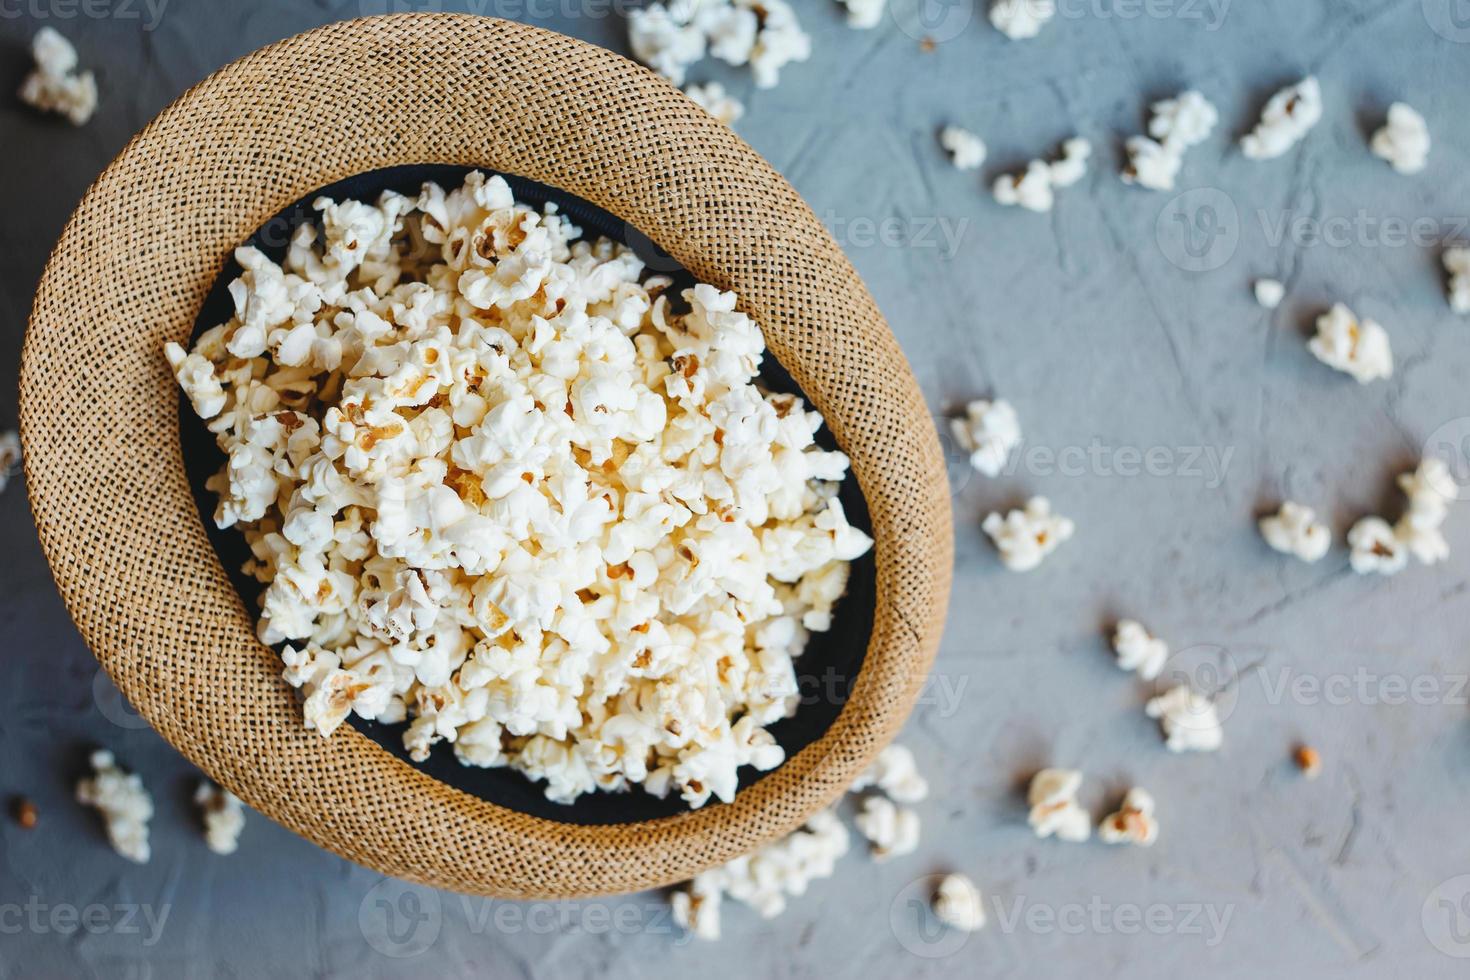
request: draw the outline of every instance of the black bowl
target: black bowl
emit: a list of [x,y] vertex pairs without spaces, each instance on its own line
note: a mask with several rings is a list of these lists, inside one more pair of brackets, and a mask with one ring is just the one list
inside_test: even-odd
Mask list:
[[[864,659],[872,629],[876,581],[875,557],[872,551],[852,563],[847,594],[838,606],[830,632],[814,634],[797,667],[802,702],[795,715],[768,727],[789,758],[822,736],[835,721],[847,701]],[[354,727],[399,757],[442,782],[497,805],[547,819],[581,825],[628,823],[673,815],[689,809],[677,794],[661,799],[642,791],[584,794],[572,804],[559,804],[545,799],[541,785],[508,768],[484,769],[459,764],[449,745],[438,745],[425,763],[411,763],[401,741],[405,724],[389,725],[353,719]],[[413,196],[427,180],[452,190],[476,167],[426,164],[394,167],[349,177],[307,195],[264,224],[247,242],[278,262],[284,258],[292,233],[301,223],[319,220],[310,203],[318,197],[374,201],[386,189]],[[185,469],[208,536],[248,611],[257,612],[262,586],[240,570],[251,554],[241,533],[214,525],[215,497],[204,484],[226,461],[204,424],[180,398],[180,435]],[[676,292],[695,283],[692,276],[646,236],[608,212],[564,191],[510,174],[502,174],[519,201],[538,207],[552,201],[589,237],[607,237],[633,247],[653,271],[674,277]],[[197,317],[192,339],[231,317],[233,306],[226,287],[243,271],[229,254]],[[839,494],[851,524],[871,534],[868,508],[855,478],[847,478]],[[759,379],[768,390],[804,394],[773,355],[766,354]],[[745,766],[739,783],[742,789],[767,775]],[[825,427],[816,439],[826,450],[837,448]]]

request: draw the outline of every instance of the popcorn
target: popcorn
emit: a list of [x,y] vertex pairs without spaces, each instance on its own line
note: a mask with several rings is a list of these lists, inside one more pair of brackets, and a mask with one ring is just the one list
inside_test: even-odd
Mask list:
[[1086,841],[1091,836],[1091,818],[1075,799],[1083,778],[1080,771],[1048,768],[1038,772],[1031,781],[1028,792],[1029,815],[1028,822],[1038,838],[1046,838],[1054,835],[1063,841],[1076,842]]
[[675,0],[668,5],[658,2],[630,10],[628,16],[630,47],[635,58],[676,85],[682,85],[687,67],[701,60],[706,55],[707,43],[705,32],[692,21],[692,11],[699,4]]
[[1294,556],[1308,563],[1319,561],[1327,552],[1331,543],[1331,532],[1326,525],[1316,520],[1315,510],[1289,500],[1283,503],[1276,514],[1262,518],[1258,524],[1262,537],[1273,550]]
[[1373,134],[1370,145],[1373,153],[1388,162],[1401,174],[1412,175],[1419,173],[1424,169],[1431,146],[1431,140],[1426,121],[1416,110],[1403,102],[1395,102],[1389,108],[1385,125]]
[[790,63],[808,60],[811,52],[810,39],[802,30],[793,7],[784,0],[672,0],[668,3],[657,2],[629,11],[629,41],[634,57],[678,86],[683,86],[687,68],[709,55],[734,66],[749,65],[758,88],[767,89],[778,85],[780,70]]
[[717,82],[711,82],[706,84],[691,86],[685,89],[685,95],[702,107],[713,117],[728,126],[732,126],[745,114],[745,107],[740,101],[727,93],[723,85]]
[[976,170],[983,164],[987,155],[986,145],[976,134],[959,126],[947,125],[941,130],[939,139],[942,147],[947,151],[955,168],[962,171]]
[[[849,523],[836,492],[849,460],[814,444],[822,419],[795,396],[762,391],[757,379],[765,341],[732,295],[702,284],[684,293],[686,313],[672,311],[665,277],[649,277],[632,251],[608,241],[589,241],[555,208],[518,205],[505,181],[476,173],[451,192],[429,183],[415,199],[387,192],[375,203],[317,201],[323,228],[299,231],[282,266],[253,249],[241,249],[231,318],[202,335],[192,351],[166,350],[182,386],[228,459],[207,485],[219,496],[216,524],[240,527],[252,552],[245,571],[263,585],[259,638],[282,646],[283,678],[302,693],[304,725],[327,737],[351,718],[408,724],[403,745],[420,762],[444,742],[464,765],[517,768],[559,803],[596,790],[677,793],[692,807],[734,797],[742,767],[771,770],[785,755],[767,729],[799,706],[795,664],[812,633],[829,629],[853,562],[873,541]],[[676,20],[707,10],[674,4],[661,15]],[[432,262],[408,254],[417,239],[434,251]]]
[[1389,337],[1385,329],[1374,321],[1366,319],[1360,322],[1348,307],[1339,303],[1317,320],[1317,333],[1307,344],[1315,357],[1328,366],[1352,376],[1361,384],[1391,377],[1393,373],[1393,359]]
[[967,404],[965,418],[950,420],[951,430],[957,443],[970,454],[970,464],[976,470],[992,478],[1000,475],[1013,451],[1023,440],[1015,409],[1006,400],[978,400]]
[[920,821],[917,813],[911,809],[899,807],[883,796],[870,796],[864,800],[862,810],[856,819],[857,828],[871,844],[872,855],[877,862],[909,854],[917,849],[920,833]]
[[1247,159],[1260,160],[1280,157],[1304,137],[1321,120],[1323,108],[1319,81],[1313,76],[1308,76],[1300,82],[1275,93],[1264,108],[1261,119],[1253,132],[1243,137],[1240,144]]
[[1086,174],[1086,164],[1092,153],[1091,142],[1081,138],[1073,138],[1064,142],[1062,159],[1050,164],[1034,159],[1021,175],[1004,175],[997,179],[992,188],[994,199],[1003,206],[1018,206],[1039,213],[1050,211],[1054,204],[1054,188],[1069,186],[1079,181]]
[[1117,664],[1122,670],[1136,671],[1141,678],[1150,681],[1156,679],[1167,661],[1169,654],[1169,647],[1165,642],[1152,636],[1139,622],[1129,619],[1118,621],[1113,638],[1113,646],[1117,656]]
[[1322,762],[1320,754],[1316,749],[1306,745],[1299,745],[1292,756],[1294,760],[1305,778],[1309,780],[1314,780],[1320,776],[1322,768]]
[[193,801],[200,807],[203,820],[206,843],[210,850],[218,854],[225,855],[233,853],[237,850],[239,837],[244,827],[245,816],[242,802],[230,792],[206,780],[201,782],[196,791]]
[[1406,567],[1409,557],[1407,544],[1387,521],[1377,517],[1365,517],[1353,525],[1346,538],[1351,549],[1350,563],[1353,570],[1360,574],[1394,575]]
[[1071,539],[1076,527],[1070,519],[1052,514],[1049,500],[1038,496],[1030,499],[1024,510],[1013,510],[1003,516],[997,512],[989,514],[982,523],[982,528],[999,550],[1002,563],[1011,571],[1028,571],[1035,568],[1062,543]]
[[670,894],[670,901],[672,916],[676,924],[699,939],[717,941],[721,935],[721,921],[720,914],[723,894],[718,872],[701,874],[685,887],[673,890]]
[[1028,39],[1036,36],[1044,25],[1056,15],[1056,0],[993,0],[989,10],[989,18],[993,26],[1012,40]]
[[76,798],[80,803],[94,807],[101,813],[106,824],[109,841],[118,854],[136,863],[148,863],[150,856],[148,823],[154,813],[151,798],[137,774],[127,774],[117,767],[112,752],[98,749],[89,757],[93,775],[80,781],[76,788]]
[[91,71],[77,73],[78,57],[76,50],[58,31],[44,26],[34,36],[31,48],[35,69],[24,81],[18,94],[21,100],[41,111],[62,114],[75,126],[85,125],[96,110],[98,92],[95,77]]
[[1172,99],[1153,104],[1148,136],[1131,137],[1125,144],[1131,160],[1121,175],[1124,182],[1155,190],[1172,190],[1182,165],[1184,152],[1189,148],[1202,142],[1209,136],[1218,120],[1218,111],[1199,91],[1189,90]]
[[987,919],[980,891],[967,876],[957,873],[948,874],[940,883],[933,900],[932,907],[937,918],[946,925],[967,932],[977,931],[985,926]]
[[1461,314],[1470,314],[1470,246],[1446,248],[1443,257],[1443,263],[1450,277],[1448,289],[1450,306],[1454,312]]
[[876,27],[881,21],[888,0],[839,0],[847,9],[847,22],[850,27],[857,29],[870,29]]
[[802,31],[794,9],[786,0],[735,0],[736,9],[753,10],[761,24],[749,60],[756,86],[762,89],[774,88],[779,82],[779,70],[789,63],[806,61],[810,58],[811,50],[810,38]]
[[1135,787],[1129,790],[1119,811],[1106,817],[1099,826],[1099,837],[1108,844],[1127,843],[1147,847],[1152,845],[1157,839],[1159,827],[1154,815],[1155,802],[1151,794],[1140,788]]
[[1285,286],[1278,280],[1267,278],[1256,280],[1252,289],[1256,300],[1260,306],[1266,309],[1273,310],[1277,308],[1283,300],[1285,295]]
[[907,804],[918,803],[927,798],[929,789],[927,782],[919,772],[912,752],[904,746],[892,744],[882,749],[874,761],[851,785],[849,792],[859,792],[874,786],[895,802]]
[[17,432],[12,430],[0,432],[0,493],[4,492],[11,477],[19,471],[22,457],[22,446]]
[[1212,700],[1193,691],[1187,685],[1179,685],[1147,702],[1145,710],[1148,717],[1159,720],[1170,752],[1199,751],[1216,751],[1223,742],[1223,734],[1216,707]]

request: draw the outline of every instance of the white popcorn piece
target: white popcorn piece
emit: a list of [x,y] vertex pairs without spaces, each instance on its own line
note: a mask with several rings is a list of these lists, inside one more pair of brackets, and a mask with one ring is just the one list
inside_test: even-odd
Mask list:
[[1134,671],[1144,680],[1155,680],[1158,676],[1169,658],[1169,647],[1164,641],[1152,636],[1142,624],[1135,620],[1125,619],[1117,623],[1112,641],[1119,669]]
[[1390,341],[1386,329],[1371,319],[1360,320],[1346,305],[1338,303],[1317,320],[1315,336],[1308,343],[1309,349],[1318,360],[1334,369],[1350,375],[1362,385],[1392,377],[1394,367]]
[[717,82],[712,82],[702,85],[694,85],[685,89],[685,95],[708,112],[714,118],[728,126],[732,126],[745,114],[745,107],[739,100],[728,94],[723,85]]
[[847,9],[847,24],[854,29],[871,29],[876,27],[881,21],[886,8],[887,0],[839,0]]
[[1099,826],[1099,836],[1102,841],[1111,844],[1125,843],[1146,847],[1151,846],[1157,840],[1159,827],[1154,815],[1155,801],[1151,794],[1140,788],[1134,787],[1128,791],[1119,811],[1107,816]]
[[971,466],[980,473],[993,478],[1000,475],[1012,454],[1023,438],[1016,412],[1009,402],[998,399],[973,401],[967,404],[964,418],[950,420],[952,435],[961,448],[968,452]]
[[39,110],[63,115],[76,127],[89,121],[97,106],[98,92],[95,77],[91,71],[77,73],[78,55],[71,43],[52,27],[42,27],[35,36],[30,47],[36,67],[24,81],[19,91],[19,99]]
[[885,796],[867,796],[856,820],[858,829],[870,843],[873,858],[878,861],[885,861],[893,857],[903,856],[916,851],[920,837],[920,821],[917,813],[912,809],[897,806]]
[[630,10],[628,14],[629,42],[634,58],[677,85],[682,85],[687,67],[699,61],[706,55],[707,45],[705,32],[693,22],[692,13],[697,3],[681,3],[676,1],[667,5],[657,2]]
[[1260,519],[1258,526],[1263,539],[1275,551],[1294,556],[1308,563],[1316,562],[1326,555],[1331,543],[1331,531],[1326,525],[1316,520],[1315,510],[1289,500],[1283,503],[1277,513]]
[[1018,206],[1037,213],[1049,212],[1054,206],[1056,188],[1066,187],[1076,183],[1085,175],[1092,148],[1089,141],[1079,137],[1064,141],[1061,159],[1051,164],[1034,159],[1019,176],[1011,174],[999,176],[992,186],[992,194],[996,201],[1003,206]]
[[193,801],[200,807],[206,843],[210,850],[217,854],[226,855],[234,853],[238,848],[239,838],[244,826],[245,818],[243,803],[232,793],[206,780],[201,782],[196,791]]
[[89,757],[93,775],[78,782],[76,793],[77,802],[96,808],[104,818],[110,844],[118,854],[136,863],[147,863],[151,855],[148,824],[153,814],[152,800],[138,775],[126,773],[117,767],[113,753],[99,749]]
[[1062,543],[1071,539],[1075,530],[1075,524],[1069,519],[1053,514],[1050,503],[1045,497],[1030,498],[1024,509],[1012,510],[1004,516],[997,512],[989,514],[982,523],[982,528],[995,544],[1005,567],[1013,571],[1024,572],[1035,568]]
[[1395,528],[1381,518],[1369,516],[1360,520],[1350,529],[1347,538],[1351,551],[1350,563],[1354,571],[1360,574],[1394,575],[1406,567],[1409,556],[1406,542],[1396,533]]
[[1455,313],[1470,315],[1470,245],[1446,248],[1443,257],[1443,263],[1449,276],[1448,287],[1449,304]]
[[848,792],[856,792],[875,787],[897,803],[912,804],[920,802],[927,798],[929,790],[928,783],[919,772],[913,754],[907,747],[892,743],[883,749],[871,765],[853,783]]
[[1032,39],[1055,16],[1057,9],[1055,0],[993,0],[989,9],[989,18],[993,26],[1012,40]]
[[811,53],[811,39],[802,29],[793,6],[785,0],[734,0],[736,9],[753,12],[759,23],[759,30],[749,56],[749,63],[756,86],[762,89],[772,89],[778,84],[781,69],[789,64],[809,60]]
[[1425,457],[1414,471],[1400,475],[1396,483],[1408,498],[1409,506],[1404,519],[1414,526],[1422,528],[1438,528],[1447,517],[1449,508],[1457,498],[1457,485],[1447,463],[1438,457]]
[[1182,165],[1185,150],[1206,140],[1218,121],[1218,113],[1214,105],[1196,90],[1188,90],[1172,99],[1164,100],[1153,104],[1148,136],[1131,137],[1125,144],[1130,159],[1121,176],[1125,183],[1135,183],[1150,190],[1172,190]]
[[13,476],[19,472],[22,458],[22,448],[18,433],[13,430],[0,432],[0,493],[4,492]]
[[1080,842],[1089,840],[1092,828],[1090,815],[1078,803],[1076,797],[1083,780],[1081,771],[1049,768],[1035,774],[1028,788],[1029,824],[1038,838],[1046,838],[1054,835],[1063,841]]
[[1195,692],[1186,685],[1179,685],[1147,702],[1145,711],[1148,717],[1160,720],[1168,751],[1179,753],[1187,751],[1215,751],[1223,744],[1223,732],[1215,704],[1210,698]]
[[1373,153],[1390,164],[1398,172],[1405,175],[1415,175],[1424,170],[1431,147],[1431,140],[1427,124],[1422,115],[1405,103],[1395,102],[1389,108],[1385,125],[1373,134],[1370,145]]
[[[255,249],[239,249],[233,316],[200,336],[192,351],[165,351],[184,389],[228,459],[208,485],[219,497],[215,523],[240,528],[253,554],[244,570],[264,586],[258,631],[263,643],[282,645],[283,678],[303,693],[303,724],[326,737],[353,718],[407,724],[403,745],[417,762],[445,744],[464,765],[516,768],[561,803],[593,791],[676,793],[691,807],[733,799],[743,767],[769,771],[785,759],[768,726],[794,714],[800,702],[795,665],[813,632],[829,630],[852,563],[873,541],[849,523],[837,493],[849,460],[816,444],[822,418],[800,399],[758,387],[765,340],[733,295],[702,284],[684,293],[681,313],[631,250],[606,240],[590,241],[556,209],[518,205],[504,180],[473,173],[453,191],[428,183],[417,198],[385,193],[376,203],[316,201],[322,227],[303,226],[281,266]],[[664,13],[675,20],[705,13],[676,3]]]
[[723,894],[719,872],[701,874],[685,886],[673,890],[669,897],[673,919],[678,926],[697,938],[708,941],[718,941],[721,936],[721,910]]
[[986,926],[987,919],[981,893],[971,879],[961,873],[950,873],[941,880],[933,899],[932,908],[937,918],[947,926],[967,932],[974,932]]
[[1321,120],[1323,111],[1322,95],[1319,82],[1314,76],[1308,76],[1298,83],[1283,89],[1274,95],[1263,109],[1261,120],[1252,132],[1241,139],[1242,150],[1247,159],[1260,160],[1280,157],[1302,139]]
[[946,125],[940,132],[939,140],[942,147],[949,155],[952,165],[957,169],[963,171],[975,170],[982,166],[987,156],[987,148],[984,142],[974,133],[964,128],[953,125]]
[[790,63],[808,60],[811,52],[810,38],[802,29],[793,7],[784,0],[671,0],[667,3],[659,1],[629,11],[629,41],[634,57],[678,86],[683,86],[688,67],[702,60],[707,54],[734,66],[749,65],[758,88],[767,89],[777,86],[781,69]]
[[1279,307],[1285,296],[1285,286],[1280,281],[1269,278],[1263,278],[1255,281],[1253,291],[1257,303],[1262,307],[1269,310],[1273,310]]

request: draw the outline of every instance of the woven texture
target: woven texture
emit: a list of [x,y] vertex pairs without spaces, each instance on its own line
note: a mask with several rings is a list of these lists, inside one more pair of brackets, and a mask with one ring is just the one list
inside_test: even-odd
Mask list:
[[[181,97],[134,140],[90,190],[63,234],[39,288],[23,355],[21,421],[33,513],[59,588],[85,640],[132,703],[181,752],[256,809],[326,848],[384,873],[456,891],[512,898],[572,897],[632,891],[682,880],[787,833],[837,796],[904,722],[937,647],[950,580],[951,530],[943,462],[928,412],[900,350],[849,262],[794,190],[749,147],[659,78],[615,54],[550,32],[499,20],[453,15],[401,15],[336,24],[278,43],[224,68]],[[303,728],[297,703],[205,536],[181,463],[176,392],[161,346],[184,340],[227,253],[292,200],[344,177],[392,165],[429,162],[486,166],[560,187],[623,217],[705,281],[736,291],[763,328],[770,348],[827,419],[867,498],[876,541],[877,593],[872,639],[853,696],[827,734],[727,804],[633,825],[572,826],[499,807],[430,778],[346,726],[328,741]]]

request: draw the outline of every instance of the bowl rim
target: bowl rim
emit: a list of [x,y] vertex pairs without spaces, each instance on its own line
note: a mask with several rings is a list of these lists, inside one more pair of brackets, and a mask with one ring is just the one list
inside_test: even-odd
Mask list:
[[[337,22],[270,45],[214,72],[158,115],[97,179],[66,226],[40,281],[22,355],[20,417],[29,495],[42,545],[66,606],[88,646],[139,712],[191,761],[258,811],[343,857],[396,877],[464,893],[543,900],[631,892],[684,880],[791,831],[838,797],[905,721],[937,650],[951,578],[952,536],[944,462],[932,421],[903,355],[856,272],[811,209],[755,151],[662,79],[613,52],[533,26],[471,15],[418,13]],[[175,384],[161,352],[165,340],[186,341],[225,255],[291,201],[345,177],[407,162],[484,165],[566,190],[645,232],[699,279],[735,292],[766,334],[769,348],[811,399],[850,458],[872,519],[877,569],[873,632],[849,700],[826,733],[726,804],[637,823],[580,825],[542,819],[486,802],[431,778],[346,726],[328,741],[301,727],[298,705],[201,527],[181,461]]]

